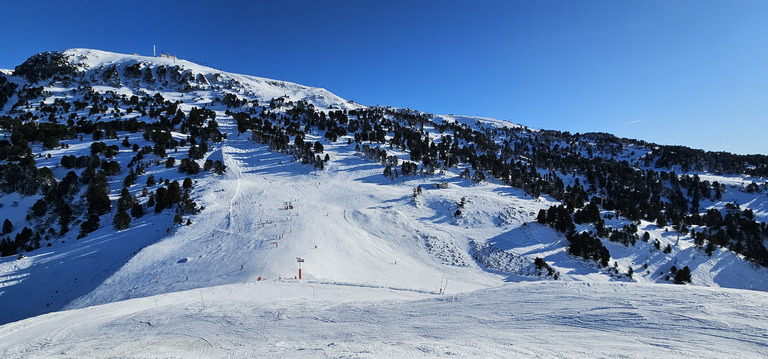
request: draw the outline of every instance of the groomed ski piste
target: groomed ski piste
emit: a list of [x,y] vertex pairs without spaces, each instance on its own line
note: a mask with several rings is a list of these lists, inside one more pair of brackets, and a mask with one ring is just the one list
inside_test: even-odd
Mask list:
[[1,330],[3,358],[52,357],[105,357],[148,358],[198,357],[213,358],[331,357],[380,358],[405,357],[471,357],[494,358],[530,356],[537,357],[607,358],[674,357],[684,358],[765,357],[767,334],[764,311],[768,298],[763,292],[700,287],[665,286],[661,291],[657,285],[614,283],[564,282],[530,282],[510,283],[497,288],[440,296],[424,293],[378,288],[298,282],[262,281],[211,287],[134,299],[71,311],[59,312],[6,325]]
[[[220,160],[228,167],[223,175],[196,175],[193,195],[204,210],[186,226],[173,226],[170,213],[151,214],[134,221],[128,230],[116,231],[110,226],[112,213],[102,219],[103,226],[83,239],[66,238],[27,254],[25,259],[0,259],[0,303],[8,312],[0,329],[0,354],[6,358],[59,357],[444,357],[449,356],[494,357],[542,356],[547,357],[767,357],[768,329],[764,308],[768,302],[766,272],[727,250],[717,249],[711,258],[693,245],[693,240],[644,221],[639,227],[663,245],[678,243],[669,254],[653,249],[653,244],[639,241],[635,247],[605,242],[618,268],[636,268],[632,280],[569,255],[565,236],[535,222],[537,212],[560,202],[544,197],[532,198],[491,178],[479,183],[459,177],[460,168],[428,176],[383,177],[381,164],[363,157],[345,137],[330,143],[319,133],[308,133],[305,142],[320,141],[330,158],[323,171],[304,165],[251,140],[247,133],[239,134],[225,107],[213,105],[211,92],[184,93],[160,91],[166,99],[183,99],[182,111],[204,106],[214,109],[225,140],[212,146],[207,159]],[[316,103],[319,108],[356,106],[322,90],[257,78],[226,74],[246,84],[254,96],[284,96]],[[69,149],[39,150],[53,158],[38,160],[38,166],[54,167],[63,154],[87,154],[89,143],[69,139]],[[24,218],[15,207],[29,208],[39,197],[3,196],[2,218]],[[69,50],[87,57],[90,68],[134,58],[88,50]],[[751,199],[744,193],[729,190],[722,202],[737,200],[756,209],[756,216],[766,216],[764,196]],[[677,286],[664,279],[671,265],[691,267],[693,285]],[[502,126],[504,121],[446,114],[441,120]],[[187,176],[158,165],[146,173],[173,181]],[[542,258],[557,274],[558,280],[535,269],[534,258]],[[733,186],[746,179],[709,175]],[[124,150],[115,158],[122,163],[132,158],[130,150]],[[118,133],[143,146],[140,134]],[[189,63],[184,65],[202,73],[216,71]],[[110,182],[111,191],[120,190],[120,179]],[[171,61],[157,58],[138,58],[142,61]],[[621,218],[607,224],[620,227]]]

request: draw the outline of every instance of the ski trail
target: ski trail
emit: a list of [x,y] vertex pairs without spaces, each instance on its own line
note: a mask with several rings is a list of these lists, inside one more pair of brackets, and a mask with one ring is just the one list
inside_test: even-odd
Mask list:
[[229,233],[234,233],[233,227],[234,219],[236,214],[233,207],[239,204],[236,200],[239,194],[241,185],[241,180],[238,178],[236,181],[237,185],[234,193],[230,200],[229,207],[228,220],[228,224],[227,228]]
[[227,145],[223,145],[220,150],[221,152],[223,161],[230,175],[236,182],[235,192],[230,199],[229,204],[229,209],[227,217],[227,233],[234,234],[234,226],[236,213],[235,208],[239,203],[238,203],[237,199],[240,193],[241,183],[243,177],[243,169],[240,163],[241,161],[235,158],[232,154],[233,150],[231,146]]

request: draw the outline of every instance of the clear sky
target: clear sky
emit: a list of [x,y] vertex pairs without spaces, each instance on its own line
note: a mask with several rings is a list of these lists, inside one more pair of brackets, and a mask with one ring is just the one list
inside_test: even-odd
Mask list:
[[153,43],[160,51],[223,70],[319,86],[362,104],[407,107],[433,113],[478,115],[503,119],[531,127],[576,132],[598,131],[665,144],[678,144],[709,150],[768,154],[768,1],[757,0],[591,1],[551,0],[531,1],[391,1],[308,1],[286,0],[260,1],[56,1],[10,1],[2,4],[4,36],[0,42],[0,68],[13,68],[38,51],[86,48],[151,55]]

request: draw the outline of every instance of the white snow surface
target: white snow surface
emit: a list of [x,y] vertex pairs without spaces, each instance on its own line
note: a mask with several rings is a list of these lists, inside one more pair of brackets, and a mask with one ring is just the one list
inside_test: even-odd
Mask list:
[[[102,217],[100,229],[77,241],[75,231],[51,242],[52,246],[25,253],[26,258],[0,257],[0,307],[9,308],[0,317],[0,356],[5,358],[54,357],[453,357],[763,357],[768,356],[767,269],[757,268],[728,250],[718,249],[710,257],[694,246],[691,238],[672,231],[644,221],[637,227],[651,235],[651,242],[638,241],[634,247],[603,241],[622,274],[631,266],[635,273],[631,280],[569,255],[565,237],[535,222],[537,212],[559,202],[545,197],[533,198],[492,179],[478,184],[458,177],[463,167],[430,176],[384,178],[381,165],[363,158],[343,137],[333,144],[317,133],[308,133],[305,142],[321,141],[331,158],[323,172],[295,162],[241,135],[221,104],[212,105],[213,90],[184,93],[156,87],[166,100],[185,100],[180,107],[185,113],[193,106],[212,108],[226,140],[212,144],[207,159],[224,161],[228,171],[220,176],[202,173],[196,176],[193,197],[205,209],[186,226],[172,226],[172,213],[148,214],[132,221],[130,229],[116,232],[111,226],[112,213]],[[84,70],[139,63],[182,67],[217,84],[234,84],[229,91],[262,102],[279,96],[311,102],[320,109],[361,107],[323,90],[285,82],[227,73],[177,59],[124,55],[77,48],[66,52]],[[60,179],[68,170],[56,167],[63,155],[88,155],[90,142],[66,139],[67,149],[45,150],[33,143],[33,150],[53,157],[36,159],[38,166],[49,166]],[[755,208],[757,218],[766,217],[765,197],[738,192],[739,178],[733,178],[722,202],[701,204],[721,208],[726,201],[737,200],[744,207]],[[27,210],[40,196],[3,195],[0,216],[22,224]],[[173,181],[187,176],[158,164],[139,177],[129,191],[138,195],[149,174]],[[434,119],[494,127],[517,126],[504,121],[468,116],[441,115]],[[492,253],[507,252],[484,263],[498,263],[487,268],[472,258],[471,243],[492,245]],[[667,278],[671,266],[691,268],[693,285],[673,286]],[[559,280],[532,272],[531,263],[539,256],[558,273]],[[151,145],[138,134],[118,133],[118,140],[103,139],[107,145],[117,144],[125,136],[138,145]],[[99,92],[135,93],[128,87],[93,86]],[[115,160],[124,165],[134,154],[123,146]],[[123,176],[110,177],[110,191],[119,193]],[[657,238],[662,246],[673,245],[668,255],[651,245]],[[612,218],[605,224],[618,229],[628,221]],[[56,96],[66,97],[67,88],[48,88]],[[387,148],[388,152],[407,160],[407,154]],[[460,216],[454,215],[462,198],[466,200]],[[188,147],[179,149],[177,160],[185,157]],[[419,185],[424,191],[414,198],[413,191]],[[302,279],[297,277],[301,257]],[[447,181],[447,189],[434,186]],[[16,225],[11,237],[24,225]]]
[[505,120],[501,120],[487,117],[460,115],[448,114],[450,115],[440,115],[436,116],[436,120],[445,122],[465,124],[471,127],[476,127],[480,124],[490,127],[497,128],[502,128],[506,127],[513,128],[522,128],[523,126]]
[[0,327],[0,352],[4,358],[82,357],[179,358],[195,357],[216,358],[331,357],[388,358],[467,357],[500,358],[512,357],[631,358],[661,357],[670,358],[760,358],[768,355],[768,324],[765,320],[764,308],[768,303],[768,294],[761,292],[666,285],[572,282],[533,282],[511,283],[498,288],[444,296],[379,288],[299,282],[268,281],[244,283],[171,293],[80,309],[49,314]]
[[[139,63],[140,67],[153,66],[179,67],[183,71],[189,71],[194,78],[201,74],[209,85],[203,90],[211,90],[214,86],[225,87],[231,92],[254,97],[258,99],[268,101],[273,98],[284,97],[291,101],[306,100],[322,110],[331,106],[343,109],[351,109],[360,108],[361,106],[345,100],[322,88],[314,88],[283,81],[274,80],[252,76],[229,73],[208,67],[199,65],[183,59],[122,54],[90,49],[70,49],[63,52],[75,66],[84,71],[101,69],[113,66],[121,68]],[[128,79],[121,78],[123,84],[131,83]],[[115,91],[114,87],[109,89]]]

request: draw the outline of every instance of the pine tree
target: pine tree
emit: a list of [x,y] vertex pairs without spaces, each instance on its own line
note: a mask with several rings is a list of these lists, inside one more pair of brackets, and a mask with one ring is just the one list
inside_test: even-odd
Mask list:
[[537,216],[537,222],[544,225],[548,223],[547,216],[547,211],[544,209],[540,209]]
[[9,219],[5,219],[3,223],[2,230],[2,234],[7,234],[13,231],[13,225],[12,223]]
[[135,182],[136,176],[132,168],[130,172],[126,177],[125,176],[123,183],[124,187],[128,187],[132,186]]
[[144,214],[144,210],[141,204],[137,201],[135,202],[134,202],[131,208],[131,216],[135,218],[139,218],[143,216]]
[[81,224],[81,231],[77,238],[85,237],[87,234],[92,232],[98,229],[100,221],[98,216],[92,213],[87,220]]
[[677,284],[681,284],[690,283],[691,281],[691,274],[690,270],[688,266],[685,266],[685,267],[677,271],[674,278],[674,282]]
[[72,219],[72,212],[71,208],[67,203],[61,200],[57,204],[56,212],[59,216],[59,225],[61,226],[60,235],[65,234],[69,229],[68,225]]
[[120,211],[125,211],[131,208],[133,204],[133,198],[130,194],[127,188],[124,187],[121,191],[121,195],[119,199],[118,200],[117,210]]
[[88,185],[86,195],[89,205],[88,211],[90,214],[103,215],[111,211],[111,203],[108,195],[107,180],[103,171],[98,171]]
[[188,158],[183,158],[178,168],[179,173],[180,172],[190,174],[196,174],[200,172],[200,166],[194,161]]
[[15,236],[15,241],[18,246],[23,247],[31,240],[33,235],[33,231],[27,227],[26,226]]
[[175,180],[169,184],[166,194],[166,201],[168,208],[175,204],[181,201],[181,189],[178,181]]
[[5,238],[0,241],[0,256],[4,257],[16,254],[17,249],[18,247],[15,243],[15,242],[10,240],[9,238]]
[[214,160],[212,171],[216,174],[220,175],[224,173],[226,171],[226,167],[221,160],[216,160],[215,162]]
[[165,209],[169,207],[169,205],[167,202],[167,189],[164,187],[159,187],[156,191],[155,199],[154,212],[158,213]]
[[113,220],[113,225],[115,229],[120,230],[124,230],[130,227],[131,216],[124,210],[119,210],[115,216]]
[[483,172],[479,170],[476,170],[472,178],[473,181],[477,183],[487,180]]

